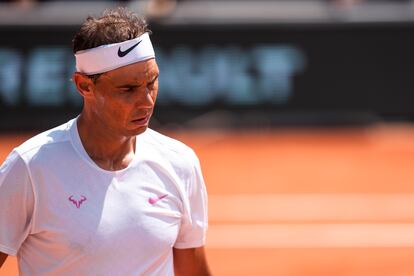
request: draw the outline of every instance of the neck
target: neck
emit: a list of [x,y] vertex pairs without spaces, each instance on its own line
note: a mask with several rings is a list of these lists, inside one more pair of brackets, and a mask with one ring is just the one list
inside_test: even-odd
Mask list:
[[86,112],[82,112],[77,121],[78,132],[82,143],[85,150],[94,162],[103,169],[112,171],[126,168],[133,159],[135,154],[135,136],[129,137],[117,135],[106,127],[98,120],[96,120],[90,116]]

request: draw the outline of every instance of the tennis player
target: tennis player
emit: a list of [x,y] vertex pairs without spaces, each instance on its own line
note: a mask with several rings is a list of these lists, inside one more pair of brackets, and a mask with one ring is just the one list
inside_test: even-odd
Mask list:
[[159,72],[145,20],[124,8],[106,11],[100,18],[88,17],[73,40],[77,72],[72,76],[77,89],[83,98],[83,110],[79,116],[62,125],[35,136],[13,150],[0,168],[0,265],[10,255],[17,255],[20,275],[209,275],[204,249],[207,220],[207,196],[198,158],[188,146],[148,128],[157,97]]

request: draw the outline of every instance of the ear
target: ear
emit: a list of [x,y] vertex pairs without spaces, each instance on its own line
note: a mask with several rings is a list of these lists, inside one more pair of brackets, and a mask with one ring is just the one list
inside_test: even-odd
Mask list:
[[91,79],[85,75],[78,72],[75,72],[72,77],[75,84],[79,93],[82,97],[87,98],[91,97],[95,88],[95,85]]

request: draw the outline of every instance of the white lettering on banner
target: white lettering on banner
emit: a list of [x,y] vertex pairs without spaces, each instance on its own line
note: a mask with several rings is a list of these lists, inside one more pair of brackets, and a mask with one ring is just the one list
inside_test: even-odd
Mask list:
[[[157,62],[160,68],[160,84],[158,100],[161,104],[172,104],[177,103],[190,106],[198,106],[219,103],[227,105],[286,104],[293,95],[293,76],[306,70],[306,57],[303,51],[296,47],[287,45],[259,45],[249,48],[244,48],[232,45],[222,47],[212,45],[196,49],[185,46],[178,46],[169,50],[156,48]],[[75,69],[73,55],[68,48],[51,47],[47,48],[37,48],[27,53],[27,58],[14,50],[0,49],[0,103],[11,106],[19,104],[19,91],[24,84],[24,96],[30,106],[60,106],[67,104],[78,106],[82,105],[82,99],[78,94],[74,85],[70,80]],[[26,68],[26,74],[22,74],[22,68]]]
[[19,91],[21,84],[20,82],[22,65],[22,59],[21,55],[17,51],[9,49],[0,49],[0,103],[4,103],[4,104],[9,106],[13,106],[18,104],[20,99],[20,95]]
[[294,75],[304,71],[306,64],[305,54],[296,47],[288,46],[259,46],[248,49],[233,46],[221,48],[213,46],[209,46],[196,51],[184,46],[173,49],[167,53],[160,48],[156,48],[156,54],[161,73],[160,78],[160,89],[159,98],[160,102],[178,101],[183,104],[195,105],[208,104],[216,101],[231,104],[261,104],[265,103],[286,104],[293,92],[292,79]]
[[261,47],[257,47],[252,50],[253,59],[255,68],[258,72],[257,76],[258,80],[258,90],[261,94],[262,100],[266,101],[270,101],[274,103],[286,103],[293,91],[292,85],[293,83],[292,78],[295,74],[304,70],[305,66],[305,59],[303,54],[298,49],[288,46],[282,47],[263,46]]
[[67,56],[70,53],[67,48],[37,48],[30,54],[27,67],[27,85],[26,90],[28,94],[26,95],[29,103],[33,105],[49,105],[58,106],[64,104],[66,99],[64,94],[65,90],[66,72],[65,73]]

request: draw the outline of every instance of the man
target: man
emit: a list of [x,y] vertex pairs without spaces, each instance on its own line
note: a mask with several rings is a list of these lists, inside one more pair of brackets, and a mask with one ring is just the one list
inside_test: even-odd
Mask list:
[[207,224],[206,192],[198,160],[193,151],[182,143],[162,135],[148,128],[157,95],[159,73],[145,20],[124,9],[108,10],[99,18],[89,17],[75,36],[73,42],[77,71],[72,77],[84,101],[82,113],[76,118],[60,126],[33,137],[13,150],[0,169],[0,264],[9,255],[17,255],[20,273],[24,275],[174,275],[209,275],[204,252],[205,235]]

